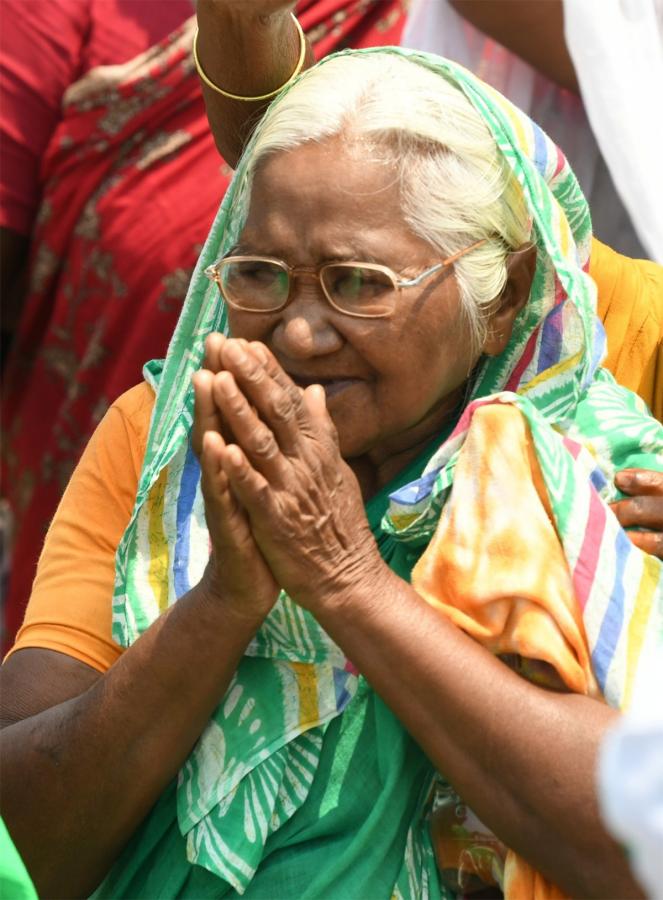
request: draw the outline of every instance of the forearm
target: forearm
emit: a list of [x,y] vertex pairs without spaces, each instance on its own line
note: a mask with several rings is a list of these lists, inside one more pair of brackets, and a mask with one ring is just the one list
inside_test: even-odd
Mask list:
[[527,683],[421,600],[409,585],[389,573],[379,592],[374,586],[345,595],[341,603],[334,599],[314,611],[319,621],[373,685],[436,765],[480,817],[506,843],[572,896],[638,896],[624,857],[600,824],[594,787],[597,749],[604,731],[617,715],[603,704],[583,697],[550,693]]
[[100,881],[122,847],[184,761],[226,689],[244,651],[261,621],[254,617],[237,617],[196,587],[164,615],[85,693],[4,729],[2,737],[3,814],[41,896],[86,896]]
[[533,67],[562,87],[576,94],[580,93],[573,63],[567,48],[564,33],[563,0],[546,0],[540,3],[529,0],[449,0],[457,12],[482,31],[502,44]]
[[[279,3],[233,2],[226,0],[199,0],[197,10],[199,28],[198,47],[199,60],[207,76],[226,91],[244,96],[257,96],[270,92],[286,82],[295,70],[300,52],[299,36],[289,11],[294,4]],[[268,104],[268,100],[253,103],[233,100],[218,93],[201,83],[209,121],[219,151],[231,166],[235,166],[251,130]],[[313,53],[308,47],[305,68],[313,63]],[[265,14],[259,10],[278,7],[287,7]]]

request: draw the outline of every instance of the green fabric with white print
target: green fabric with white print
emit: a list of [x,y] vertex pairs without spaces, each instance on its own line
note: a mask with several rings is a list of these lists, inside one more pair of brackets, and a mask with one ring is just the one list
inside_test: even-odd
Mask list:
[[[230,896],[235,892],[254,897],[439,897],[425,819],[432,772],[398,722],[357,675],[352,665],[311,616],[283,595],[249,648],[227,693],[181,771],[176,788],[165,794],[101,888],[100,896]],[[343,52],[398,54],[458,85],[481,114],[522,188],[533,222],[537,268],[531,295],[503,355],[484,362],[475,379],[473,399],[516,403],[534,426],[536,443],[548,485],[559,479],[558,528],[571,559],[584,533],[576,497],[588,497],[583,486],[594,476],[591,453],[595,449],[603,475],[623,463],[660,469],[661,431],[634,399],[597,368],[603,353],[603,332],[594,315],[595,287],[585,273],[591,238],[590,214],[573,174],[550,140],[519,111],[464,69],[438,57],[393,48]],[[200,366],[208,333],[227,330],[226,312],[215,288],[202,273],[235,244],[247,212],[247,170],[255,135],[244,155],[203,250],[164,365],[146,367],[146,376],[158,390],[134,512],[118,550],[113,616],[114,638],[130,646],[160,613],[200,579],[210,552],[197,464],[188,442],[194,414],[191,376]],[[453,479],[454,460],[465,433],[461,430],[428,463],[429,479],[412,490],[395,484],[389,518],[374,530],[386,559],[411,567],[439,516]],[[583,450],[578,468],[560,443],[567,436]],[[605,409],[621,429],[623,454],[608,429]],[[610,483],[602,478],[601,501],[612,498]],[[632,575],[639,559],[626,551]],[[154,570],[163,573],[155,589]],[[659,600],[651,608],[661,617]]]
[[[243,894],[244,898],[314,900],[325,898],[401,898],[452,897],[439,883],[427,820],[434,776],[430,763],[364,679],[354,675],[353,695],[342,713],[323,726],[311,727],[266,758],[267,764],[246,774],[200,824],[188,831],[201,843],[193,849],[204,862],[209,859],[228,874],[221,878],[211,865],[192,865],[183,819],[213,786],[187,779],[185,768],[176,785],[171,784],[123,852],[94,898],[226,898]],[[418,476],[429,457],[428,450],[367,503],[366,514],[385,561],[406,580],[417,557],[379,529],[390,491]],[[224,716],[235,728],[239,720],[256,716],[255,705],[245,715],[246,702],[237,688],[240,683],[252,699],[265,694],[258,685],[263,659],[246,658],[224,701]],[[205,753],[219,753],[219,747],[208,749],[219,735],[218,712],[186,765],[204,765]],[[241,858],[229,851],[229,838],[243,837],[248,850]],[[259,836],[261,816],[269,834]],[[178,819],[183,797],[188,800]],[[226,768],[232,774],[236,767],[229,763]]]

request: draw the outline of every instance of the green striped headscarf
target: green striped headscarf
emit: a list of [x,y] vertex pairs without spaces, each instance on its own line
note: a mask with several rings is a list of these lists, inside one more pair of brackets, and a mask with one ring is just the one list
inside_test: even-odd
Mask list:
[[[455,460],[477,403],[515,403],[527,418],[551,500],[558,530],[582,605],[598,681],[611,704],[626,703],[640,659],[661,645],[661,565],[632,546],[605,505],[615,497],[614,470],[625,466],[662,467],[663,433],[640,401],[599,368],[604,352],[604,333],[595,315],[595,286],[586,273],[591,241],[591,224],[586,202],[563,155],[539,128],[501,96],[463,68],[440,58],[392,47],[340,53],[321,61],[316,69],[347,53],[399,55],[457,85],[480,114],[520,185],[532,220],[538,255],[532,292],[503,355],[484,361],[475,380],[471,402],[450,439],[433,456],[423,477],[395,493],[383,527],[395,539],[422,548],[432,533],[453,480]],[[305,803],[319,762],[326,727],[347,708],[361,683],[354,668],[312,617],[283,595],[250,645],[228,691],[180,773],[177,795],[178,819],[190,860],[206,868],[243,893],[260,865],[266,840]],[[188,440],[194,415],[191,376],[201,365],[206,335],[215,330],[227,331],[226,314],[216,287],[205,278],[203,270],[233,246],[247,213],[247,169],[256,141],[255,135],[245,152],[204,247],[165,361],[147,365],[145,375],[158,392],[133,515],[118,550],[113,615],[114,639],[127,647],[168,607],[200,579],[210,553],[198,467]],[[424,895],[414,875],[399,891],[401,896]],[[407,852],[412,860],[420,854],[411,831]],[[309,76],[306,72],[287,92]]]

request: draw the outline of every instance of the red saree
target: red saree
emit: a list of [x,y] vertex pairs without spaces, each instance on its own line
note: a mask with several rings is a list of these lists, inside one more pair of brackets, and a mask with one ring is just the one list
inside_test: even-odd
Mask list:
[[[113,399],[140,380],[144,361],[164,355],[196,260],[231,173],[217,154],[208,126],[191,55],[193,20],[189,20],[168,38],[124,65],[92,68],[66,91],[60,122],[44,156],[41,169],[42,199],[32,239],[29,289],[19,331],[6,368],[3,401],[3,483],[13,520],[13,551],[4,614],[4,644],[9,646],[22,619],[44,535],[66,483],[88,438]],[[296,9],[319,57],[340,48],[399,43],[407,4],[401,0],[301,0]]]

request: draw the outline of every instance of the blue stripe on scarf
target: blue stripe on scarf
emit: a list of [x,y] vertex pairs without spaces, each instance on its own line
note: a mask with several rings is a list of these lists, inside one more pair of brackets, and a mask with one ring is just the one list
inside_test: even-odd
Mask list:
[[600,468],[596,467],[593,470],[590,475],[590,480],[596,491],[600,493],[605,488],[608,483],[608,480],[603,472]]
[[624,572],[626,562],[632,549],[632,545],[624,531],[620,529],[615,542],[616,564],[615,580],[608,605],[602,622],[598,639],[592,655],[593,668],[602,692],[605,693],[606,681],[610,665],[613,659],[622,628],[624,615]]
[[200,473],[198,460],[189,445],[183,468],[180,485],[180,491],[177,504],[176,524],[177,534],[174,555],[173,571],[175,595],[178,599],[190,590],[188,575],[188,566],[190,539],[190,529],[191,515]]
[[562,312],[563,308],[562,304],[558,304],[546,317],[543,325],[541,346],[537,370],[537,374],[554,365],[559,361],[561,353],[562,341]]
[[545,178],[548,160],[548,154],[546,140],[545,136],[543,132],[536,123],[532,122],[532,128],[534,139],[534,164],[541,175]]
[[606,348],[606,334],[602,321],[597,318],[594,323],[593,343],[592,352],[592,362],[591,367],[592,375],[598,367],[605,354]]

